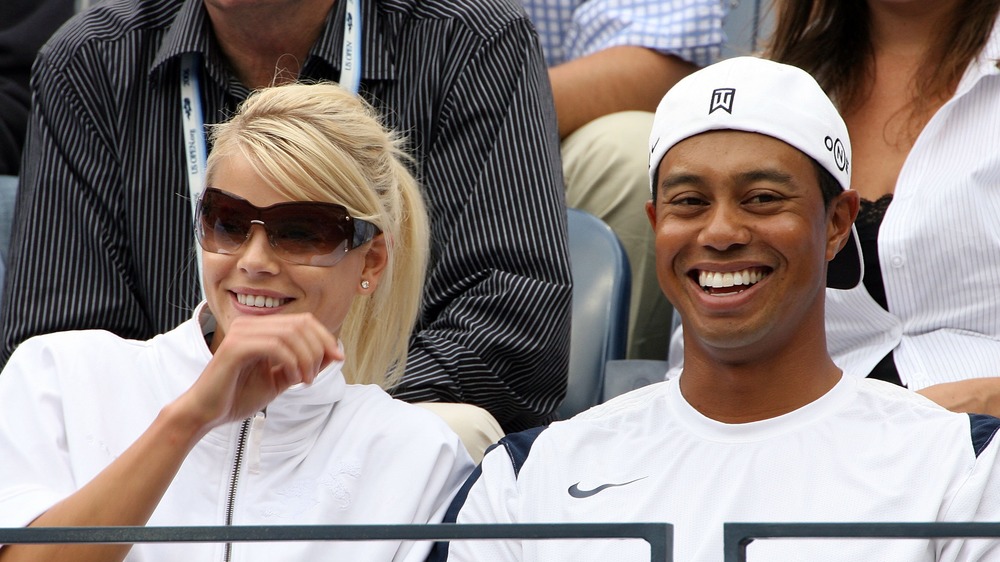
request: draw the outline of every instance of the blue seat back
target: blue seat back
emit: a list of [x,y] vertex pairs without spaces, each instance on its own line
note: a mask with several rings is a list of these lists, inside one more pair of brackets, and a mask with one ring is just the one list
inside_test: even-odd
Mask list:
[[3,281],[7,264],[10,237],[17,191],[18,181],[18,176],[0,175],[0,293],[2,295]]
[[598,218],[578,209],[568,209],[568,234],[572,276],[574,285],[572,297],[572,326],[567,395],[557,412],[564,419],[601,402],[603,389],[606,361],[625,358],[631,285],[631,270],[625,250],[611,228]]

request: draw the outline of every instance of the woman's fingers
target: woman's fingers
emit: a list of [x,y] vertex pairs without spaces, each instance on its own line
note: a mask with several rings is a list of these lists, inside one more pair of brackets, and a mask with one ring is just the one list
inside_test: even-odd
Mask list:
[[260,317],[242,317],[234,320],[213,358],[191,390],[207,418],[217,424],[241,419],[261,409],[292,385],[300,383],[311,384],[322,369],[332,361],[343,359],[337,340],[325,327],[310,314],[297,314]]

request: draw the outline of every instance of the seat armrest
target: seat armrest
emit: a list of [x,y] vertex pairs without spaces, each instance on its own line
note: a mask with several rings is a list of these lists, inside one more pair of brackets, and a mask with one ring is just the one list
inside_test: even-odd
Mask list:
[[663,381],[668,368],[668,362],[660,360],[635,360],[611,360],[606,363],[602,402],[635,389],[654,383]]

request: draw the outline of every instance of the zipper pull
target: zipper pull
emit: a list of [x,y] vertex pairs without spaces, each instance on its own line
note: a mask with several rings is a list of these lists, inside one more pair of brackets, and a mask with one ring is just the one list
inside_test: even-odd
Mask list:
[[266,412],[262,410],[256,413],[252,421],[249,433],[247,449],[248,471],[252,474],[259,474],[260,470],[261,450],[261,443],[263,432],[263,428],[266,417]]

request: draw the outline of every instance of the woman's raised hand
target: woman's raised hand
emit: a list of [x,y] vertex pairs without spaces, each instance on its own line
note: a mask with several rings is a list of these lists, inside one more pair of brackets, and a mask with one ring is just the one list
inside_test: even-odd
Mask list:
[[344,360],[336,337],[310,313],[250,317],[245,316],[234,319],[203,373],[187,392],[178,399],[176,405],[183,408],[206,432],[221,424],[244,419],[255,414],[292,385],[300,383],[311,384],[318,373],[332,361]]

